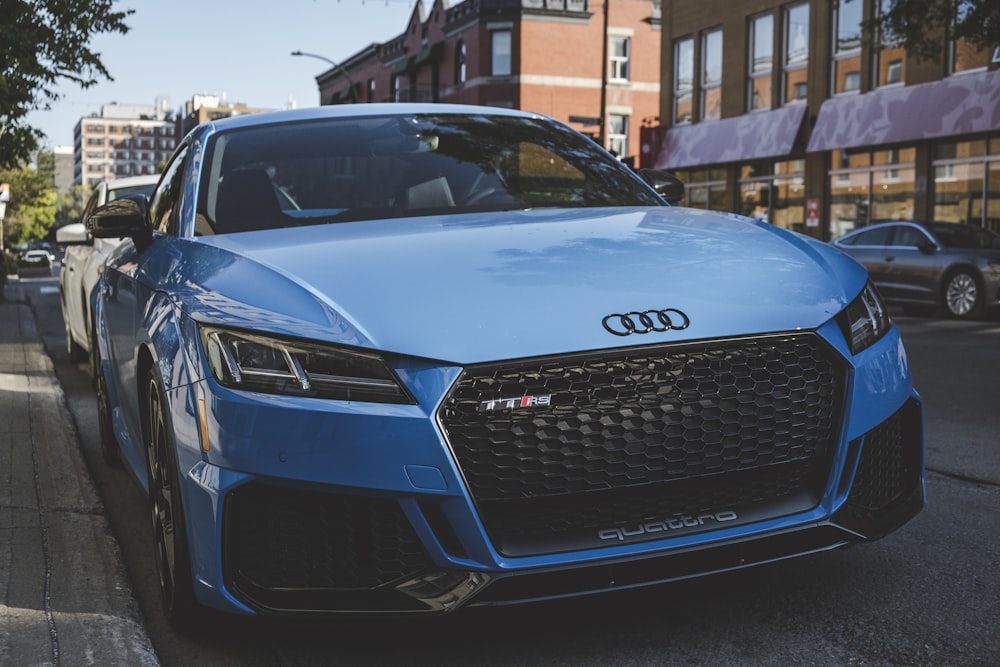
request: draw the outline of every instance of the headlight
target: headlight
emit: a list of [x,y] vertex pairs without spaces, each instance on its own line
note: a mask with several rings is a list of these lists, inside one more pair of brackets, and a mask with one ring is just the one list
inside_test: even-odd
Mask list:
[[201,333],[209,365],[217,381],[224,386],[249,391],[342,400],[394,403],[416,403],[393,372],[379,356],[326,345],[208,327],[201,327]]
[[837,318],[850,347],[852,354],[856,355],[876,342],[891,328],[891,319],[885,306],[873,284],[868,282],[860,294]]

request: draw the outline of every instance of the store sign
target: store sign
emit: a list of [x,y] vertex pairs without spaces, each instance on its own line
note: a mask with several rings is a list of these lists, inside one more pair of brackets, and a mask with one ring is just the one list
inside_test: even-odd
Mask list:
[[806,203],[806,226],[812,228],[819,227],[819,199],[808,199]]

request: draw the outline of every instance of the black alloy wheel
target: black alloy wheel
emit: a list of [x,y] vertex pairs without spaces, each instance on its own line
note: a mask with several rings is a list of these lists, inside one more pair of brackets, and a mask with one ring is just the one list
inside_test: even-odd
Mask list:
[[149,505],[157,568],[164,611],[171,626],[184,634],[197,630],[200,608],[194,596],[188,546],[172,435],[169,425],[165,397],[154,370],[147,373],[147,399],[145,439]]

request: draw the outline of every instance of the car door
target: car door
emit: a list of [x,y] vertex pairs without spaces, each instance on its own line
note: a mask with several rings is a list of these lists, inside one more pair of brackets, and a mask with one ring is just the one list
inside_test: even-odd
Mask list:
[[846,238],[838,246],[863,265],[868,270],[870,278],[884,297],[889,298],[888,290],[890,286],[887,263],[885,259],[889,246],[889,242],[894,225],[881,223],[873,225]]
[[922,229],[914,224],[893,224],[893,232],[884,259],[884,281],[887,286],[885,295],[901,301],[937,303],[937,277],[939,272],[937,254],[940,250],[938,244]]
[[[62,266],[65,273],[63,285],[68,326],[75,341],[83,343],[89,340],[88,319],[90,290],[86,287],[85,277],[94,251],[93,240],[87,244],[67,246]],[[81,219],[85,222],[94,209],[103,202],[106,185],[102,182],[95,188],[84,209]]]
[[171,160],[150,201],[150,213],[154,226],[151,240],[138,245],[133,239],[126,240],[113,250],[105,266],[101,298],[112,373],[111,378],[116,390],[118,418],[124,419],[128,438],[122,445],[122,453],[135,469],[140,469],[143,460],[138,355],[148,337],[144,326],[163,273],[149,270],[149,265],[158,266],[157,258],[162,256],[175,237],[157,228],[157,220],[168,216],[176,207],[186,152],[181,149]]

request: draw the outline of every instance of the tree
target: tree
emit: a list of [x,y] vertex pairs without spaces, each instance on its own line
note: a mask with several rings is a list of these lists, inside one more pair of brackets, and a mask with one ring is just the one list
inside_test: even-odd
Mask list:
[[61,98],[55,87],[62,80],[69,80],[85,88],[95,85],[100,78],[112,79],[99,57],[90,47],[91,38],[102,33],[127,33],[128,28],[123,20],[135,10],[113,11],[114,0],[0,0],[0,168],[12,168],[28,162],[45,134],[27,124],[26,117],[32,111],[50,109],[52,103]]
[[991,50],[1000,46],[1000,3],[996,0],[881,0],[882,11],[872,20],[866,22],[866,32],[871,36],[882,36],[878,41],[900,45],[920,59],[938,62],[944,53],[947,41],[964,40],[979,48]]
[[47,235],[55,220],[56,193],[50,178],[27,166],[16,169],[0,170],[0,181],[10,183],[11,199],[6,208],[3,230],[5,240],[4,247],[11,247],[27,242],[41,240]]

